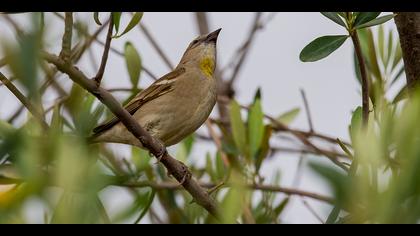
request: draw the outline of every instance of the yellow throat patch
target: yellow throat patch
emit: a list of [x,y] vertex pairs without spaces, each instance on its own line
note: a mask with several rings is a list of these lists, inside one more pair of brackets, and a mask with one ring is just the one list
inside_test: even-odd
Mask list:
[[213,75],[214,67],[215,67],[214,62],[210,57],[208,57],[201,60],[200,64],[200,68],[201,70],[206,76],[211,77]]

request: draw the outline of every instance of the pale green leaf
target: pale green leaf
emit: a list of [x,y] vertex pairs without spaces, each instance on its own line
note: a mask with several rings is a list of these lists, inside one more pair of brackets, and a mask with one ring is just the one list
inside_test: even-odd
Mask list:
[[246,140],[246,129],[243,121],[241,117],[241,109],[239,104],[234,100],[230,103],[230,120],[232,128],[233,138],[236,146],[238,150],[240,150],[243,155],[247,155],[246,148],[247,145]]
[[294,108],[280,115],[276,120],[285,125],[289,125],[292,121],[293,122],[300,112],[300,108]]
[[142,67],[142,63],[141,58],[135,47],[134,47],[132,43],[128,42],[125,45],[124,50],[124,54],[127,67],[131,82],[133,88],[137,88],[140,77],[140,75]]
[[133,16],[129,23],[123,32],[119,35],[114,36],[114,38],[118,38],[127,33],[139,23],[142,18],[143,14],[143,12],[136,12]]

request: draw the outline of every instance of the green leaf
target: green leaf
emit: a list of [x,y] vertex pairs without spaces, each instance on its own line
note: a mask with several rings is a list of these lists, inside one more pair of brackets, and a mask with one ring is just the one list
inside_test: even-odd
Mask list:
[[372,32],[371,29],[367,29],[367,34],[368,52],[370,69],[373,74],[377,79],[382,80],[382,76],[380,70],[377,57],[376,54],[375,45]]
[[216,158],[215,162],[216,168],[216,180],[214,181],[219,181],[223,179],[226,174],[226,168],[222,158],[221,152],[219,150],[216,154]]
[[346,25],[342,19],[342,17],[341,19],[337,12],[321,12],[321,14],[338,24],[344,27],[346,27]]
[[371,21],[373,20],[380,15],[381,12],[360,12],[356,17],[354,24],[355,28],[356,27]]
[[354,142],[356,135],[361,129],[362,127],[362,107],[360,106],[358,106],[355,111],[354,111],[351,119],[350,132],[350,136],[352,140],[352,142]]
[[405,68],[403,64],[400,69],[397,73],[394,78],[390,84],[391,87],[400,77],[405,71]]
[[323,36],[318,38],[314,40],[310,43],[301,51],[300,56],[300,60],[304,62],[312,62],[317,61],[326,57],[339,48],[346,40],[349,36],[347,35],[331,35],[327,36]]
[[278,217],[283,211],[289,202],[290,198],[288,197],[286,197],[286,198],[282,200],[279,204],[274,210],[275,215]]
[[402,58],[402,52],[400,44],[398,40],[397,39],[397,44],[395,48],[394,58],[392,68],[393,71],[397,65],[398,65]]
[[136,12],[133,16],[129,23],[123,32],[119,35],[114,36],[114,38],[118,38],[127,33],[139,23],[143,16],[143,12]]
[[246,150],[247,143],[246,142],[246,129],[241,117],[241,109],[239,104],[234,100],[232,100],[230,104],[230,120],[232,128],[233,138],[236,146],[241,152],[241,154],[245,155],[245,157],[247,153]]
[[120,21],[122,12],[114,12],[112,13],[113,23],[116,31],[115,35],[117,35],[119,30]]
[[337,137],[337,142],[342,149],[347,155],[349,158],[353,158],[353,155],[344,143],[338,138]]
[[388,39],[388,49],[386,58],[385,63],[387,69],[389,62],[390,61],[393,47],[393,34],[392,30],[389,30]]
[[137,88],[140,77],[140,73],[142,68],[142,63],[141,58],[135,47],[129,42],[128,41],[125,45],[124,50],[124,54],[127,67],[130,78],[132,85],[133,88]]
[[134,165],[135,165],[138,172],[142,172],[149,168],[150,168],[150,160],[151,160],[150,156],[146,150],[133,146],[131,149],[131,159]]
[[99,12],[94,12],[93,18],[94,16],[94,22],[95,20],[96,24],[101,25],[103,24],[100,22],[99,16]]
[[385,48],[384,47],[384,30],[383,25],[380,25],[378,29],[378,45],[379,53],[381,57],[381,59],[385,68],[386,68]]
[[395,14],[389,14],[391,15],[386,15],[375,19],[366,23],[358,25],[356,28],[357,29],[359,29],[373,26],[377,25],[382,24],[394,18]]
[[252,158],[256,157],[257,152],[260,148],[263,140],[264,130],[264,124],[263,120],[264,116],[261,105],[261,103],[260,99],[257,99],[253,105],[250,108],[248,115],[248,135],[249,139],[250,155]]
[[205,168],[206,172],[210,177],[212,182],[217,181],[217,179],[218,179],[216,174],[213,168],[213,166],[210,153],[207,152],[206,157],[206,163]]
[[289,125],[292,121],[294,121],[296,117],[297,117],[300,112],[300,108],[294,108],[288,111],[287,111],[279,116],[276,120],[285,125]]
[[265,127],[263,139],[260,150],[258,151],[258,155],[256,160],[255,161],[255,165],[256,173],[259,173],[260,168],[262,163],[264,159],[267,155],[270,149],[270,143],[269,143],[272,132],[272,126],[270,125],[266,125]]
[[394,98],[392,102],[394,104],[395,104],[404,99],[408,97],[408,90],[406,85],[404,85],[397,94]]

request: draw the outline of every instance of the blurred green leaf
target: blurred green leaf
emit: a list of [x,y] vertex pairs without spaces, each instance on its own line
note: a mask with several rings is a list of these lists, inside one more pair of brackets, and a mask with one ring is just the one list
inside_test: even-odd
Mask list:
[[383,25],[380,25],[378,29],[378,35],[377,33],[378,39],[378,48],[381,59],[385,68],[386,68],[387,63],[386,65],[385,61],[386,63],[385,52],[384,43],[385,45],[384,38],[384,30]]
[[360,12],[357,16],[354,23],[354,27],[359,28],[360,28],[360,26],[368,22],[370,22],[380,15],[381,12]]
[[[393,34],[392,30],[389,30],[388,37],[388,49],[386,58],[385,63],[385,64],[387,67],[391,58],[393,46],[394,42],[393,44]],[[395,58],[395,55],[394,56]]]
[[394,18],[395,14],[391,14],[389,15],[383,16],[375,19],[366,23],[362,24],[356,26],[356,29],[359,29],[373,26],[377,25],[382,24]]
[[260,149],[263,140],[264,130],[264,124],[263,120],[264,116],[261,105],[261,103],[260,99],[256,99],[254,103],[250,108],[248,115],[248,133],[249,141],[250,155],[252,158],[256,158],[257,151]]
[[223,179],[227,173],[226,173],[227,171],[225,165],[223,161],[222,156],[220,151],[217,151],[215,160],[216,168],[216,177],[217,177],[215,181],[219,181]]
[[376,78],[380,81],[382,81],[382,75],[380,71],[378,60],[376,54],[376,49],[373,36],[371,29],[367,29],[367,41],[368,45],[369,67],[370,70]]
[[134,164],[135,165],[138,172],[142,172],[149,168],[151,168],[150,163],[151,158],[147,150],[145,150],[134,146],[132,147],[131,148],[131,159]]
[[296,118],[300,112],[300,108],[294,108],[288,111],[287,111],[279,116],[278,116],[276,120],[281,123],[285,125],[288,125],[292,123]]
[[115,35],[117,35],[119,30],[121,16],[122,12],[112,12],[113,23],[115,28]]
[[213,167],[213,163],[212,162],[210,153],[207,152],[206,155],[206,164],[205,168],[206,172],[210,177],[211,181],[217,181],[217,179],[218,179]]
[[358,132],[360,132],[360,131],[362,127],[362,107],[358,106],[353,113],[351,120],[350,131],[350,136],[352,140],[353,143],[355,139]]
[[322,12],[320,13],[334,22],[344,27],[346,27],[346,25],[342,19],[342,17],[341,19],[337,12]]
[[99,12],[94,12],[93,17],[96,24],[101,26],[102,24],[100,21],[99,16]]
[[247,144],[246,140],[247,138],[246,133],[246,129],[243,121],[241,117],[241,109],[239,104],[234,100],[232,100],[230,104],[230,122],[231,122],[233,138],[236,146],[241,152],[241,154],[247,156]]
[[287,197],[281,201],[278,205],[278,206],[274,208],[275,215],[278,217],[282,213],[289,202],[290,198],[288,197]]
[[143,16],[143,12],[136,12],[133,16],[129,23],[123,32],[119,35],[114,36],[114,38],[118,38],[122,36],[127,33],[139,23]]
[[408,97],[408,92],[407,87],[405,84],[399,91],[395,97],[394,98],[392,102],[394,104],[398,103],[399,102]]
[[318,38],[314,40],[310,43],[301,51],[300,56],[300,60],[303,62],[312,62],[317,61],[326,57],[339,48],[346,40],[349,36],[347,35],[331,35],[327,36],[323,36]]
[[221,204],[220,210],[221,208],[223,212],[222,215],[222,222],[224,223],[231,224],[235,224],[237,219],[242,212],[242,210],[243,200],[242,202],[244,192],[238,187],[231,187],[224,198],[221,202],[220,206]]
[[130,77],[131,83],[133,88],[137,88],[140,77],[140,73],[142,68],[142,62],[140,56],[137,51],[135,47],[130,42],[126,42],[124,49],[125,60]]
[[255,161],[255,165],[256,173],[259,173],[260,168],[262,163],[264,159],[267,155],[270,150],[270,139],[272,132],[272,126],[270,125],[266,125],[264,129],[264,133],[263,140],[261,146],[261,148],[259,149],[257,157]]
[[395,49],[394,58],[392,66],[392,70],[394,70],[394,68],[398,65],[402,58],[402,53],[400,44],[398,40],[397,41],[397,45],[396,43]]
[[405,71],[405,68],[403,64],[400,69],[398,71],[395,76],[392,80],[390,84],[391,87],[397,80],[398,82],[398,80]]

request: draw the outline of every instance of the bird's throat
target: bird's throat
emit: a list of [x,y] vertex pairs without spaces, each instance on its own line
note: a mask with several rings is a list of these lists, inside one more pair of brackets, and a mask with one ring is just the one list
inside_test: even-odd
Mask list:
[[213,58],[208,57],[201,60],[200,64],[200,68],[201,70],[206,76],[211,77],[213,75],[215,67]]

